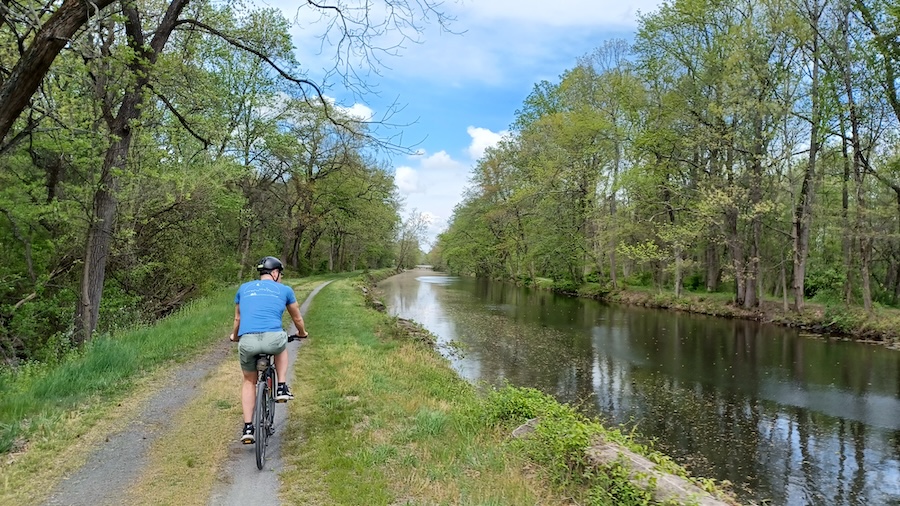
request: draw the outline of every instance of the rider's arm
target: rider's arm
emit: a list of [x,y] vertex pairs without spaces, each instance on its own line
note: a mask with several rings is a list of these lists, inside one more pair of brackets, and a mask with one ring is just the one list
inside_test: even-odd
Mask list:
[[240,337],[238,335],[239,328],[240,322],[240,308],[239,304],[235,304],[235,314],[234,319],[233,330],[230,336],[230,341],[239,341]]
[[307,336],[308,332],[306,331],[305,326],[300,310],[298,302],[294,302],[286,306],[290,316],[296,327],[298,336],[303,337]]

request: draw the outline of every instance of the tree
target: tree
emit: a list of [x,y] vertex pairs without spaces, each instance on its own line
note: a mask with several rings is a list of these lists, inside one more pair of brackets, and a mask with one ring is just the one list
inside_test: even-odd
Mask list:
[[419,261],[418,257],[421,253],[421,246],[425,239],[425,233],[430,222],[427,216],[423,213],[419,213],[417,209],[413,209],[409,213],[406,220],[401,223],[398,233],[398,252],[396,260],[396,270],[400,270],[413,267]]
[[[105,155],[99,166],[84,251],[81,287],[75,315],[75,332],[78,343],[87,340],[96,328],[118,210],[119,193],[135,133],[146,110],[155,107],[166,108],[190,134],[210,145],[200,129],[178,110],[179,100],[160,94],[163,88],[160,61],[175,30],[217,37],[265,62],[277,74],[294,85],[291,95],[310,103],[327,104],[320,87],[333,78],[343,79],[345,85],[358,92],[366,91],[366,83],[356,80],[358,64],[377,68],[384,56],[394,54],[396,47],[384,49],[377,41],[386,34],[398,32],[403,40],[416,39],[420,31],[419,20],[430,16],[443,26],[448,20],[431,1],[387,0],[380,5],[368,4],[363,9],[347,9],[335,4],[307,4],[302,7],[320,12],[326,22],[321,36],[326,39],[337,34],[335,65],[320,84],[297,76],[297,70],[248,36],[243,37],[230,31],[228,26],[215,26],[215,16],[183,17],[190,0],[170,0],[161,16],[151,11],[156,7],[136,0],[85,2],[66,0],[41,11],[39,15],[4,16],[0,38],[15,43],[19,51],[18,57],[4,53],[2,62],[8,73],[0,85],[0,152],[11,149],[33,130],[46,112],[37,107],[29,107],[29,102],[50,74],[57,56],[65,50],[81,51],[92,69],[103,126],[98,130],[106,139]],[[350,132],[358,123],[341,123],[340,117],[332,116],[328,120]],[[25,122],[10,136],[18,119],[25,117]],[[28,3],[14,3],[11,7],[29,9]],[[388,139],[381,141],[383,146],[397,148]],[[111,16],[113,6],[120,17]],[[145,41],[145,33],[153,34]]]
[[[60,52],[91,17],[98,18],[104,9],[113,4],[115,0],[99,0],[89,3],[78,0],[65,0],[55,9],[30,10],[33,6],[27,3],[10,2],[4,3],[4,10],[22,8],[23,12],[10,11],[2,15],[3,27],[10,31],[5,34],[8,43],[15,43],[20,52],[14,64],[0,84],[0,135],[0,154],[9,147],[2,144],[34,94]],[[26,130],[33,127],[36,120],[30,117]]]

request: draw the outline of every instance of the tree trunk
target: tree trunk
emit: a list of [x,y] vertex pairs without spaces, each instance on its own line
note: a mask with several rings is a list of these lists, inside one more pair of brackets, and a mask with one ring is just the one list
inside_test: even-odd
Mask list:
[[91,2],[79,0],[65,0],[38,31],[30,45],[20,57],[10,73],[0,86],[0,141],[6,137],[16,120],[28,104],[58,54],[90,17],[111,4],[115,0],[98,0]]
[[109,122],[110,145],[107,150],[101,170],[101,176],[94,202],[94,216],[89,226],[79,301],[76,307],[74,335],[76,343],[82,343],[90,339],[97,326],[108,257],[110,251],[117,206],[116,194],[119,184],[118,172],[126,167],[127,157],[133,134],[133,127],[141,115],[144,94],[154,64],[174,28],[178,15],[190,0],[173,0],[159,25],[149,46],[145,44],[139,14],[134,4],[123,0],[122,9],[128,43],[137,54],[131,68],[135,78],[135,84],[124,94],[117,116]]
[[780,270],[781,274],[780,278],[781,280],[781,292],[783,304],[783,310],[788,312],[789,306],[787,288],[787,279],[785,265],[785,261],[782,261]]
[[[743,303],[743,307],[747,309],[758,307],[760,303],[760,297],[759,288],[761,279],[762,229],[762,218],[759,213],[754,211],[750,222],[749,254],[746,259],[747,271],[745,286],[746,291]],[[756,209],[762,201],[762,185],[763,173],[762,160],[764,155],[763,126],[763,118],[757,115],[753,120],[754,134],[753,159],[751,160],[749,189],[750,209]]]
[[675,289],[675,298],[681,297],[683,290],[683,266],[682,249],[679,247],[675,247],[675,277],[674,281]]
[[117,192],[119,188],[119,178],[113,174],[125,166],[127,155],[131,140],[131,129],[128,128],[112,142],[105,156],[98,187],[94,197],[94,216],[89,226],[81,284],[80,299],[76,309],[75,332],[75,343],[80,344],[89,340],[97,325],[107,263],[110,252],[117,206]]
[[[793,249],[793,267],[792,288],[794,299],[794,310],[799,314],[804,309],[805,287],[805,273],[809,250],[809,239],[812,216],[812,202],[814,190],[813,182],[816,172],[817,155],[819,144],[820,105],[819,92],[819,63],[818,36],[813,34],[812,49],[812,67],[810,93],[812,102],[811,107],[811,123],[809,156],[795,210],[792,231]],[[818,13],[812,23],[818,27]]]
[[872,302],[870,272],[870,267],[872,243],[867,230],[867,203],[864,183],[866,170],[861,139],[860,124],[851,75],[849,56],[849,8],[845,7],[845,11],[841,26],[843,38],[842,79],[847,102],[847,107],[851,132],[850,140],[853,151],[852,166],[856,188],[857,207],[856,211],[855,230],[856,237],[859,242],[861,283],[863,302],[866,311],[872,311]]
[[726,233],[728,249],[731,257],[734,274],[734,284],[735,304],[743,307],[746,294],[745,287],[746,282],[745,275],[744,254],[741,240],[738,234],[737,226],[738,212],[734,207],[725,212]]
[[851,274],[854,270],[853,243],[854,243],[853,232],[850,222],[849,211],[850,179],[851,165],[845,125],[841,120],[842,156],[843,168],[842,191],[842,199],[841,220],[844,233],[842,235],[842,249],[844,266],[845,280],[843,289],[844,293],[844,300],[846,304],[851,304],[852,300],[853,283]]
[[705,287],[707,292],[714,292],[718,291],[720,282],[720,245],[710,241],[705,249],[706,267],[706,272]]
[[617,202],[615,194],[615,189],[618,184],[617,179],[622,157],[622,146],[617,141],[616,146],[615,164],[613,170],[609,205],[610,215],[610,223],[612,224],[611,237],[611,242],[609,254],[610,278],[611,285],[613,289],[618,289],[617,270],[618,269],[617,262],[616,250],[617,242]]
[[239,282],[243,280],[245,266],[247,265],[252,240],[252,226],[247,226],[241,231],[240,262],[238,274],[238,280]]

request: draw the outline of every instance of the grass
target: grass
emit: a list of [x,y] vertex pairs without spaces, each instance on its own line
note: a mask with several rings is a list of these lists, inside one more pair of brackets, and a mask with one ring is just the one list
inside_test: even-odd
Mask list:
[[131,389],[138,378],[150,373],[163,364],[184,360],[227,333],[233,317],[233,305],[228,302],[233,295],[223,293],[188,305],[176,314],[152,326],[142,327],[113,336],[100,336],[91,341],[81,352],[73,354],[57,366],[31,364],[16,370],[2,370],[0,377],[0,452],[20,451],[43,429],[34,422],[40,420],[52,427],[72,411],[77,411],[115,400]]
[[[234,288],[224,288],[218,293],[196,301],[155,325],[127,330],[113,336],[98,337],[81,351],[70,355],[58,365],[28,364],[15,370],[0,370],[0,452],[7,454],[0,463],[0,503],[24,502],[33,503],[46,496],[61,477],[84,462],[90,451],[134,413],[156,391],[173,379],[169,373],[171,366],[194,357],[216,341],[225,339],[232,326]],[[174,425],[173,430],[180,430],[178,438],[214,435],[231,437],[240,420],[237,392],[240,378],[236,360],[226,362],[212,377],[221,379],[223,374],[232,374],[234,381],[223,383],[216,379],[205,379],[202,393],[188,411],[205,414],[201,417],[190,416]],[[174,468],[183,474],[185,468],[203,471],[211,468],[206,464],[220,458],[221,445],[203,444],[195,446],[202,450],[184,462],[184,453],[175,444],[170,450],[153,448],[154,461],[165,465],[149,471],[159,476],[171,476]],[[298,283],[290,280],[300,302],[323,280],[335,276],[313,276]],[[183,476],[199,483],[206,479],[188,473]],[[154,485],[152,493],[163,494],[166,490]]]
[[283,475],[282,499],[285,503],[302,505],[439,504],[562,504],[566,502],[540,480],[522,473],[528,462],[502,443],[506,435],[483,425],[474,410],[481,402],[473,387],[458,377],[445,360],[431,349],[396,335],[392,318],[364,307],[360,288],[345,280],[331,285],[318,295],[307,323],[315,334],[298,356],[295,366],[295,401],[291,403],[284,454],[289,468]]

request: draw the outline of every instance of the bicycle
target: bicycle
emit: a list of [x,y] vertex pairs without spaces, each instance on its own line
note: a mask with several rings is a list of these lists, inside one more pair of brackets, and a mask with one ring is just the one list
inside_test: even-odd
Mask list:
[[[257,468],[261,471],[264,467],[269,436],[274,435],[275,390],[278,383],[278,379],[272,355],[268,354],[259,354],[256,359],[258,375],[253,416],[253,423],[256,428],[255,448]],[[297,335],[288,336],[288,342],[304,339]]]

